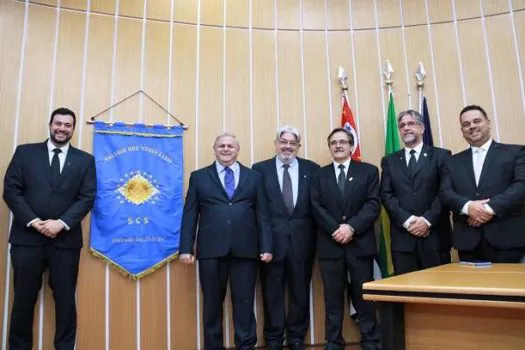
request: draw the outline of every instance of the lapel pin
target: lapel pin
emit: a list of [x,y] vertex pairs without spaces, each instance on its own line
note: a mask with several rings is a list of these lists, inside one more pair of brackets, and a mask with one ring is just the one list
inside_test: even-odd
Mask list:
[[427,153],[424,153],[423,156],[426,157],[427,157]]
[[353,179],[355,178],[351,177],[347,180],[350,182],[354,180]]
[[306,177],[307,179],[307,175],[303,175],[305,179]]

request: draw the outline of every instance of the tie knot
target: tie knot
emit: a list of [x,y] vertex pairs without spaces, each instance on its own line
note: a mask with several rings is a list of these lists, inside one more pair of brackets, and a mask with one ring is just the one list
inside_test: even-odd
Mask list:
[[286,171],[287,170],[291,167],[290,166],[289,164],[283,164],[282,168],[283,167]]
[[341,170],[344,170],[345,169],[345,165],[343,164],[341,164],[337,167]]
[[233,172],[231,168],[229,167],[225,167],[224,169],[225,173],[229,173]]
[[62,150],[58,148],[55,148],[53,151],[54,153],[58,155],[58,154],[62,153]]
[[409,153],[411,154],[409,155],[413,155],[417,152],[413,149],[412,150],[411,149]]

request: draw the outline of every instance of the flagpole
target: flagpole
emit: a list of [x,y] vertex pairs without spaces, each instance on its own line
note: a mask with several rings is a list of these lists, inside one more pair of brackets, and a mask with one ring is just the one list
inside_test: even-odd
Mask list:
[[424,67],[421,61],[420,61],[417,69],[415,75],[417,82],[416,86],[417,85],[419,101],[419,113],[423,115],[423,96],[424,80],[426,76],[426,72]]
[[389,97],[392,92],[393,94],[393,84],[392,75],[394,72],[394,70],[388,58],[387,60],[386,58],[382,73],[384,77],[384,81],[388,89],[389,95]]

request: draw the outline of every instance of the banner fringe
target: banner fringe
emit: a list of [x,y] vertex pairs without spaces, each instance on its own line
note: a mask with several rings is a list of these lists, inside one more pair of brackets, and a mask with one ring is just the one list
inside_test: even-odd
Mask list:
[[176,259],[179,255],[178,251],[161,261],[149,268],[143,271],[138,274],[133,274],[126,270],[126,269],[99,252],[92,248],[90,248],[90,252],[91,252],[93,256],[104,261],[109,264],[112,268],[116,270],[126,277],[135,281],[140,279],[154,272],[161,267],[166,264]]

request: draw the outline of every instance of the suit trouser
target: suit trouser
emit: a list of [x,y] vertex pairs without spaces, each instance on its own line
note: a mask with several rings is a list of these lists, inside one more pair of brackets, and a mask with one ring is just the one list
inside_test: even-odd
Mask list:
[[[288,251],[284,259],[280,261],[273,261],[267,264],[261,263],[261,277],[265,318],[264,331],[267,348],[280,348],[284,340],[284,331],[286,326],[287,332],[288,344],[302,345],[309,325],[309,311],[310,283],[312,275],[312,269],[313,261],[299,261],[293,258]],[[286,285],[288,288],[288,312],[286,316],[285,308],[285,293]]]
[[459,258],[463,261],[472,261],[479,260],[490,261],[494,263],[520,263],[525,254],[525,247],[520,247],[505,249],[498,249],[491,245],[488,241],[485,236],[482,236],[481,240],[474,249],[469,251],[459,250]]
[[429,268],[445,264],[451,262],[450,254],[450,250],[446,251],[435,251],[423,249],[423,241],[419,238],[416,242],[414,250],[409,252],[392,251],[392,257],[395,274],[398,275],[411,272]]
[[370,345],[373,348],[379,345],[380,335],[375,313],[374,302],[363,300],[362,289],[362,284],[373,280],[373,256],[359,257],[347,253],[336,259],[320,259],[319,262],[323,281],[325,308],[325,338],[328,344],[328,348],[337,349],[343,349],[345,345],[345,341],[342,335],[342,328],[345,309],[345,288],[347,285],[347,272],[350,272],[352,293],[354,306],[358,314],[358,320],[357,324],[361,334],[361,342],[363,347]]
[[9,339],[9,349],[14,350],[32,350],[33,336],[33,325],[34,311],[40,289],[42,285],[43,272],[47,267],[49,271],[49,285],[52,290],[55,303],[56,326],[54,340],[55,350],[73,350],[75,346],[76,332],[76,313],[75,294],[78,272],[80,253],[80,248],[72,249],[58,248],[52,245],[36,246],[11,245],[11,259],[14,272],[14,298],[11,316]]
[[223,334],[223,306],[227,288],[227,284],[229,279],[233,312],[232,312],[235,335],[235,344],[238,349],[253,349],[257,342],[254,309],[255,288],[257,272],[258,261],[254,259],[248,259],[227,256],[218,258],[199,260],[199,270],[201,287],[203,296],[204,349],[224,349]]

